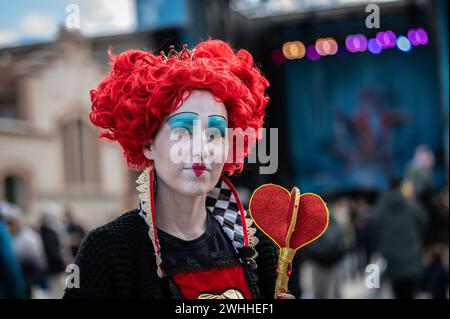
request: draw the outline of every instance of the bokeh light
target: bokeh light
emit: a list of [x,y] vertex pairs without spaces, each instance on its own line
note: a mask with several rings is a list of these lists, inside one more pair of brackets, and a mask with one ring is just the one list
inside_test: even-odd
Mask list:
[[337,53],[338,49],[338,45],[335,39],[334,39],[330,37],[326,38],[321,38],[317,40],[316,39],[315,48],[316,50],[319,55],[324,56],[330,55],[334,55]]
[[410,29],[407,34],[407,38],[413,46],[424,45],[428,44],[429,40],[427,32],[422,28],[417,28],[419,29]]
[[300,41],[294,41],[292,42],[288,42],[284,43],[282,48],[282,52],[285,58],[290,59],[299,59],[304,57],[306,52],[305,45]]
[[351,35],[347,36],[345,41],[346,47],[348,51],[353,53],[366,51],[367,49],[368,44],[367,39],[364,35],[360,34],[355,34],[357,35]]
[[408,39],[407,37],[403,36],[399,36],[397,40],[397,45],[398,49],[404,52],[409,52],[411,49],[411,43]]
[[[312,44],[307,47],[300,41],[294,41],[283,43],[282,50],[283,59],[299,59],[305,56],[309,59],[313,61],[319,60],[321,56],[336,55],[342,57],[349,52],[354,53],[363,52],[367,50],[374,54],[380,54],[383,50],[397,47],[401,51],[406,52],[410,51],[412,46],[425,45],[429,42],[428,34],[423,28],[409,29],[407,36],[398,36],[391,30],[377,32],[374,38],[368,39],[364,34],[356,34],[348,35],[345,39],[345,45],[340,46],[334,38],[330,37],[319,38]],[[273,52],[272,60],[279,65],[285,61],[280,58],[278,53]]]
[[381,53],[382,49],[382,44],[375,38],[373,38],[369,40],[368,45],[368,49],[371,53],[376,54],[377,54]]
[[381,45],[382,47],[382,49],[394,48],[396,45],[396,36],[394,32],[392,31],[387,31],[383,32],[378,32],[376,36],[376,38]]
[[418,40],[419,44],[424,45],[428,44],[429,40],[427,32],[422,28],[420,28],[416,30],[416,39]]
[[315,46],[316,45],[309,45],[306,50],[306,54],[307,58],[313,61],[316,61],[320,59],[320,56],[318,52],[316,51]]

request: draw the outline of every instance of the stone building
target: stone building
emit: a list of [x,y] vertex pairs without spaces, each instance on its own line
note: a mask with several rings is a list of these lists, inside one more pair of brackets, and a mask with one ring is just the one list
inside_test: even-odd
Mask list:
[[57,207],[61,215],[67,209],[83,224],[89,228],[104,222],[137,205],[137,199],[134,182],[137,174],[127,169],[118,145],[97,140],[98,131],[89,122],[90,98],[88,92],[96,87],[107,71],[107,47],[112,44],[116,52],[129,47],[140,48],[147,42],[144,32],[97,38],[86,38],[78,33],[61,29],[59,36],[54,42],[0,49],[0,199],[20,205],[27,220],[32,223],[36,222],[43,210]]

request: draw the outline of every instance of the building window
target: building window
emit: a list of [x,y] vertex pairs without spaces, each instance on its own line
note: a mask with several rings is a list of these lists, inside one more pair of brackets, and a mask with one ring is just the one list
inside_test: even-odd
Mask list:
[[19,117],[17,108],[13,101],[4,101],[0,99],[0,118],[15,119],[16,119]]
[[22,84],[25,82],[22,78],[17,76],[17,63],[14,63],[14,57],[7,51],[0,52],[0,120],[6,119],[7,120],[26,120],[26,112],[28,100],[28,93],[27,86]]
[[95,186],[99,184],[99,158],[96,134],[95,130],[79,117],[75,119],[67,122],[62,126],[63,148],[64,156],[65,178],[66,184],[70,187],[78,187]]
[[7,175],[3,181],[4,197],[7,202],[17,205],[25,211],[26,205],[26,198],[27,200],[26,191],[26,185],[25,180],[21,176],[15,175]]

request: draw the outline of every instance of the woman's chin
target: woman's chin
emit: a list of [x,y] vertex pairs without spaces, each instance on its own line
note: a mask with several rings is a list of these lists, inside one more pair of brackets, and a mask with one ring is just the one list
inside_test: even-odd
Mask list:
[[188,196],[199,196],[204,195],[209,192],[211,187],[209,187],[210,185],[209,183],[201,182],[196,181],[198,182],[182,182],[177,188],[177,192],[183,195]]
[[177,191],[185,195],[196,196],[203,195],[207,193],[215,186],[216,182],[213,181],[211,175],[209,171],[205,171],[200,174],[197,171],[197,174],[191,171],[184,171],[181,177],[177,183]]

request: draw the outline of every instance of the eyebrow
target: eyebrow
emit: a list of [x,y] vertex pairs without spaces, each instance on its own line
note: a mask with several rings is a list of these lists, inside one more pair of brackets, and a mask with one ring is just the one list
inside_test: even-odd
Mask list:
[[[185,111],[186,112],[181,112],[174,114],[170,116],[166,119],[166,122],[170,120],[169,119],[175,116],[177,116],[181,114],[193,114],[198,116],[199,114],[195,112],[191,112]],[[223,118],[226,122],[228,122],[226,118],[224,116],[220,115],[209,115],[208,118],[215,117],[219,117]]]
[[168,120],[175,116],[177,116],[181,114],[193,114],[198,116],[200,114],[193,112],[180,112],[175,114],[174,114],[170,116],[166,119],[166,122],[170,121]]
[[227,120],[224,116],[220,115],[212,115],[208,116],[208,118],[213,117],[220,117],[223,118],[227,123]]
[[222,116],[217,116],[213,115],[208,117],[208,126],[214,125],[223,126],[223,125],[227,126],[227,120]]

